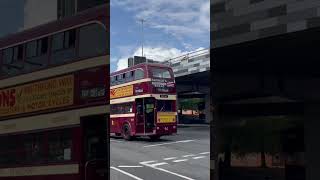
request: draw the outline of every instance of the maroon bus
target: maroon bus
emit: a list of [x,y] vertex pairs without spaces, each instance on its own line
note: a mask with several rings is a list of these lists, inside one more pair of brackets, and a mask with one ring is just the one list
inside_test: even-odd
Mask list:
[[173,72],[171,68],[165,65],[153,63],[142,63],[117,72],[111,73],[110,81],[111,85],[110,90],[110,131],[111,135],[119,136],[123,136],[125,140],[130,140],[134,137],[139,136],[148,136],[152,139],[158,139],[164,135],[171,135],[177,133],[176,91],[175,81]]
[[0,171],[0,179],[25,180],[103,180],[107,178],[108,156],[108,146],[107,142],[109,110],[109,86],[109,35],[107,5],[102,5],[64,19],[46,24],[5,37],[0,40]]

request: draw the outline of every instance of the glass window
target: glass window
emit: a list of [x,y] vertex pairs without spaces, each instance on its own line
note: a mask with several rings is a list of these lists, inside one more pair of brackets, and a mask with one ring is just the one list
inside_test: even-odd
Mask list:
[[124,103],[120,104],[115,104],[111,105],[111,114],[125,114],[132,113],[133,111],[133,103]]
[[75,56],[76,56],[75,46],[76,40],[76,31],[74,30],[70,30],[65,32],[57,34],[53,36],[52,45],[52,50],[53,52],[51,57],[52,59],[52,64],[58,64],[65,63],[71,61],[73,61]]
[[69,30],[71,31],[66,31],[64,35],[65,36],[64,39],[64,47],[65,49],[75,47],[76,31],[74,30]]
[[30,58],[43,55],[47,53],[48,43],[48,38],[42,38],[44,39],[37,40],[27,43],[26,48],[26,57],[29,58]]
[[61,33],[54,35],[52,39],[52,50],[55,51],[63,49],[64,37],[64,33]]
[[172,112],[174,110],[173,105],[173,101],[169,100],[158,100],[157,103],[157,111],[160,112]]
[[57,131],[59,132],[54,132],[49,134],[48,139],[48,149],[49,147],[48,160],[49,162],[53,162],[66,161],[71,160],[71,150],[72,144],[71,135],[70,131]]
[[131,77],[131,72],[128,72],[125,74],[126,78],[130,79],[132,76]]
[[113,77],[110,77],[111,85],[114,85],[116,80],[115,76],[111,76]]
[[74,30],[71,30],[57,34],[53,36],[52,49],[54,51],[65,49],[71,48],[75,46],[76,35],[76,31]]
[[37,47],[38,51],[38,55],[42,55],[47,53],[48,47],[48,38],[47,37],[40,40],[38,40],[38,49]]
[[90,24],[92,25],[85,26],[80,28],[79,33],[80,40],[79,41],[79,56],[82,57],[87,57],[101,55],[106,53],[108,49],[107,46],[107,34],[105,29],[99,24]]
[[134,72],[135,78],[133,79],[137,80],[145,78],[144,77],[144,71],[140,69],[135,70],[135,74]]
[[13,52],[13,48],[7,48],[9,49],[5,49],[3,52],[3,63],[6,64],[11,64],[12,62]]
[[16,137],[10,137],[10,139],[6,136],[2,136],[4,137],[0,137],[0,142],[1,144],[5,144],[0,147],[0,165],[14,165],[17,160],[16,155],[17,157],[17,142],[15,141]]
[[23,144],[25,153],[24,154],[24,162],[31,163],[35,162],[39,162],[43,161],[43,151],[44,153],[43,144],[43,137],[39,134],[35,134],[31,135],[26,135],[24,139]]
[[33,41],[28,43],[27,42],[26,53],[26,57],[29,58],[37,56],[37,41]]
[[161,78],[172,78],[172,77],[168,69],[158,68],[153,68],[151,69],[152,75],[152,77]]
[[13,62],[21,61],[23,57],[23,45],[17,45],[19,46],[15,46],[13,49]]

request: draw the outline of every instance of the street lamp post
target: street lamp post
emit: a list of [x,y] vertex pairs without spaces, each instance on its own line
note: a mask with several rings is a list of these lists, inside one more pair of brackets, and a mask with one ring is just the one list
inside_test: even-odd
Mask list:
[[143,50],[144,36],[144,32],[143,25],[145,21],[145,19],[140,19],[142,26],[142,43],[141,41],[142,45],[142,57],[144,57]]

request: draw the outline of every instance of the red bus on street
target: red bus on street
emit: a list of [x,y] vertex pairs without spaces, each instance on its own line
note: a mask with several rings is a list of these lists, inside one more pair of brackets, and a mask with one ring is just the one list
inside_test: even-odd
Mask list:
[[176,91],[175,82],[173,71],[169,66],[153,63],[142,63],[117,72],[111,73],[110,81],[111,85],[110,90],[110,131],[111,135],[119,136],[123,136],[127,141],[137,136],[148,136],[152,139],[158,139],[164,135],[171,135],[177,133]]
[[108,143],[106,134],[108,134],[107,122],[109,117],[109,82],[109,18],[107,5],[102,5],[63,19],[52,22],[2,38],[0,44],[0,179],[15,180],[104,180],[108,177]]

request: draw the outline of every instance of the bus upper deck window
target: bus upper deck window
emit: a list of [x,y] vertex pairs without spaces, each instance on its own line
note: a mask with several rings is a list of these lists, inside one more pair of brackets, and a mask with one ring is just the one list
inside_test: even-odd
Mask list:
[[152,68],[151,73],[152,71],[152,76],[158,78],[172,78],[172,77],[168,69],[156,68]]
[[13,49],[14,48],[7,48],[9,49],[5,49],[3,52],[3,64],[11,64],[12,63]]
[[140,69],[135,70],[135,74],[134,72],[135,78],[133,79],[137,80],[145,78],[144,77],[144,71]]
[[27,58],[31,58],[37,56],[37,41],[34,41],[27,43],[26,48],[26,56]]
[[13,48],[13,62],[17,62],[22,61],[23,55],[23,45],[19,45]]
[[48,38],[46,37],[44,38],[43,38],[37,41],[37,45],[38,47],[37,46],[38,55],[42,55],[47,54],[48,48]]

